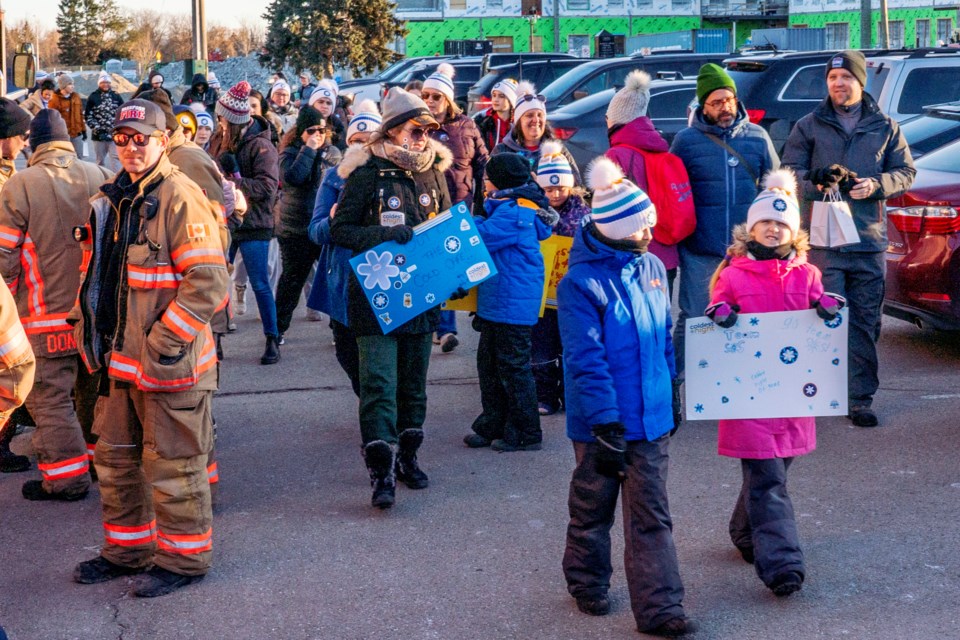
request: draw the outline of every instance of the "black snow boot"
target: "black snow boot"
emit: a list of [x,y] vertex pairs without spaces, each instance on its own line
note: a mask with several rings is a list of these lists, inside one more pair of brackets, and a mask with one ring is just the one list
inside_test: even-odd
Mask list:
[[418,467],[417,452],[422,444],[424,437],[423,429],[406,429],[399,434],[399,448],[396,463],[396,479],[405,484],[408,488],[416,490],[428,487],[429,483],[428,476]]
[[26,456],[17,455],[10,451],[10,444],[16,432],[16,424],[11,422],[6,427],[0,435],[0,472],[4,473],[21,472],[29,470],[31,467],[30,459]]
[[278,363],[280,360],[279,340],[278,336],[267,335],[266,338],[265,350],[261,358],[261,365],[268,365]]
[[394,447],[382,440],[374,440],[363,447],[363,455],[368,469],[373,490],[371,502],[372,506],[384,509],[392,507],[395,501],[396,478],[394,470],[395,462],[395,456]]

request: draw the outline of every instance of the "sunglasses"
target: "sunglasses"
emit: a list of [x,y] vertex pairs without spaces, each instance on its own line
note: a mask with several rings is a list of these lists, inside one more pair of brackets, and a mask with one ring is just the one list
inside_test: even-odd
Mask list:
[[119,147],[126,147],[130,142],[132,140],[135,146],[144,147],[148,145],[150,138],[157,137],[161,137],[157,134],[150,134],[136,133],[131,135],[117,132],[112,135],[112,139],[115,145]]
[[424,100],[439,101],[445,97],[442,93],[429,93],[421,92],[421,98]]
[[406,129],[406,128],[402,130],[414,141],[417,141],[426,138],[428,133],[428,130],[424,128],[418,128]]
[[28,141],[30,136],[30,131],[28,131],[20,135],[20,138],[24,141]]
[[305,133],[312,136],[319,133],[321,134],[325,132],[325,128],[320,126],[313,126],[305,129]]
[[537,95],[527,94],[518,99],[518,104],[526,102],[530,102],[536,100],[542,103],[546,104],[546,98],[544,95],[540,94]]
[[724,99],[719,99],[715,100],[705,103],[705,105],[713,109],[718,109],[728,104],[735,105],[737,101],[737,97],[731,97]]

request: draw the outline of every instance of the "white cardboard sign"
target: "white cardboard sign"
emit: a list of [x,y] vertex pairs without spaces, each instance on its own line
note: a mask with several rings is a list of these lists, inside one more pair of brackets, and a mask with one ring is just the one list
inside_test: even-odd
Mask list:
[[828,322],[819,318],[814,310],[762,313],[741,313],[735,325],[728,329],[721,328],[706,316],[688,319],[685,325],[685,398],[687,420],[698,420],[846,415],[848,410],[847,376],[848,364],[848,313],[845,308],[836,319]]

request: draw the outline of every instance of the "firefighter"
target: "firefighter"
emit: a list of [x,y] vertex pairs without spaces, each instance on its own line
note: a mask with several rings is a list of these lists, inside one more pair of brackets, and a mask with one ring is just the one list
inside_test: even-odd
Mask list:
[[209,322],[227,293],[228,277],[218,230],[211,216],[219,214],[199,187],[172,165],[165,153],[170,140],[163,111],[153,102],[136,99],[121,105],[112,134],[123,170],[93,199],[89,226],[75,233],[93,252],[82,282],[77,306],[71,314],[78,346],[90,371],[105,371],[93,427],[99,437],[94,460],[100,480],[105,539],[100,555],[75,567],[74,580],[85,585],[102,582],[139,573],[132,592],[139,597],[163,596],[202,579],[212,564],[212,513],[206,463],[212,444],[211,402],[217,379],[215,344]]

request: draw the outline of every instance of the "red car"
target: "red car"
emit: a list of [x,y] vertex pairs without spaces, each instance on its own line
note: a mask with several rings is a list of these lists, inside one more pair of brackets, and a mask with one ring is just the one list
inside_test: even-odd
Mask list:
[[926,154],[916,161],[917,176],[912,188],[902,196],[887,201],[888,236],[885,313],[914,323],[919,327],[928,327],[945,330],[960,330],[960,201],[960,140]]

